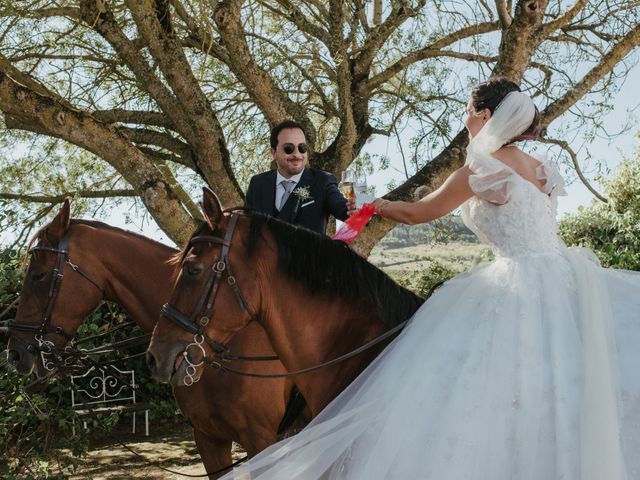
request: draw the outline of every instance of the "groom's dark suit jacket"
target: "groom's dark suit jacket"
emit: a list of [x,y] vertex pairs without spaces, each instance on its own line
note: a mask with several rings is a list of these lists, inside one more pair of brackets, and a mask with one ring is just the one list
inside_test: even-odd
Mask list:
[[[276,169],[252,177],[246,194],[245,205],[256,210],[273,216],[289,223],[300,225],[325,235],[329,214],[340,220],[345,220],[348,216],[347,201],[339,190],[335,176],[327,172],[311,168],[305,168],[299,182],[287,200],[280,212],[275,207],[276,177]],[[301,200],[295,192],[299,189],[307,186],[311,197],[307,200]]]

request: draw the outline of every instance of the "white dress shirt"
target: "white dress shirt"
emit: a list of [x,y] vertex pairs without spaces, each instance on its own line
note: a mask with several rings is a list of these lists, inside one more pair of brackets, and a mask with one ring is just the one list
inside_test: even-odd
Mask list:
[[283,181],[290,180],[296,182],[292,190],[292,193],[299,182],[304,170],[303,171],[289,178],[285,178],[279,171],[277,171],[276,180],[275,203],[276,210],[280,203],[282,197],[285,192],[285,187],[284,189]]

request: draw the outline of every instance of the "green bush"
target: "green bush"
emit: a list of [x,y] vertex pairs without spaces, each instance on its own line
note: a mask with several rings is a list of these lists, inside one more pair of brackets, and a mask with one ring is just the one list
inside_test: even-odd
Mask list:
[[[89,438],[102,434],[104,427],[108,430],[117,425],[118,415],[100,417],[100,426],[95,420],[87,422],[98,428],[86,430],[77,427],[76,436],[72,435],[74,413],[71,407],[68,383],[65,379],[53,377],[50,381],[38,386],[37,391],[26,387],[35,380],[34,376],[26,378],[19,375],[6,365],[5,352],[1,358],[0,389],[0,478],[65,478],[76,466],[75,459],[82,456],[88,449]],[[137,336],[143,333],[136,324],[116,330],[112,328],[130,321],[124,311],[115,304],[103,303],[80,327],[77,338],[84,338],[113,330],[113,334],[81,344],[82,349],[88,349],[99,345]],[[138,401],[149,401],[152,405],[150,418],[174,417],[178,411],[168,386],[153,381],[144,362],[144,356],[118,362],[117,367],[136,370],[137,396]],[[20,290],[25,268],[16,251],[0,251],[0,313],[4,312],[0,320],[3,331],[1,339],[6,347],[6,321],[15,316],[16,308],[14,302]],[[120,358],[144,350],[144,345],[139,345],[126,351],[106,354],[91,358],[98,364]],[[124,421],[130,422],[130,415],[124,414]],[[61,455],[61,450],[67,450],[71,455]]]
[[604,266],[632,270],[640,270],[640,150],[634,159],[625,159],[618,167],[613,177],[605,186],[605,196],[609,199],[609,203],[598,202],[594,201],[589,207],[581,208],[578,213],[563,218],[559,223],[559,233],[568,245],[583,246],[593,249]]
[[424,258],[430,261],[428,268],[409,272],[394,278],[399,284],[413,291],[422,297],[426,297],[434,286],[451,278],[460,273],[464,270],[464,266],[460,263],[459,268],[449,266],[437,260],[429,258]]
[[[20,260],[20,256],[18,252],[14,250],[0,250],[0,325],[6,328],[9,319],[14,317],[17,309],[17,299],[24,274],[24,266]],[[4,329],[2,338],[4,339]]]
[[462,271],[462,269],[455,269],[445,265],[443,263],[436,261],[432,261],[426,270],[420,274],[417,280],[416,287],[417,293],[425,298],[434,286],[440,283],[450,279]]
[[[81,456],[87,451],[88,435],[83,429],[76,429],[76,436],[72,435],[72,422],[74,413],[69,404],[69,392],[66,386],[55,378],[41,391],[29,393],[26,387],[35,379],[23,377],[11,371],[4,371],[0,377],[0,401],[2,405],[0,428],[0,476],[7,479],[20,478],[36,479],[43,478],[66,478],[65,471],[72,470],[76,467],[74,459]],[[66,449],[73,453],[71,457],[60,453],[60,449]]]

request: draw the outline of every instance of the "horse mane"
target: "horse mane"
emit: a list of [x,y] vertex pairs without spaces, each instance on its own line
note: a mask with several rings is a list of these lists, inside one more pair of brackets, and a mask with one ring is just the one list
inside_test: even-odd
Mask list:
[[360,299],[370,306],[374,312],[379,312],[383,323],[390,328],[410,318],[425,300],[398,284],[385,273],[352,250],[345,244],[305,228],[287,223],[258,212],[252,212],[247,253],[249,257],[254,253],[265,226],[273,233],[278,249],[278,268],[292,280],[301,284],[308,292],[325,294],[332,297],[339,297],[349,300]]
[[[175,251],[175,249],[169,246],[145,236],[135,232],[110,225],[101,221],[93,220],[71,218],[69,227],[72,225],[84,225],[103,230],[108,230],[134,237],[152,245]],[[29,249],[34,246],[37,242],[43,238],[46,231],[50,224],[50,222],[40,228],[32,237],[28,244],[27,248]]]

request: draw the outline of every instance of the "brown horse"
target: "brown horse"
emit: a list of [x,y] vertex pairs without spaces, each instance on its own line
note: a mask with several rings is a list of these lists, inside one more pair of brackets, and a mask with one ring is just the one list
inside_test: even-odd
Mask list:
[[[175,269],[170,261],[177,251],[145,237],[94,221],[69,220],[69,204],[65,203],[58,215],[36,235],[31,259],[21,293],[21,300],[9,340],[8,359],[23,375],[36,369],[40,377],[46,372],[39,358],[36,338],[39,334],[59,348],[66,344],[89,313],[95,309],[103,299],[121,304],[144,331],[149,332],[153,329],[162,305],[169,297]],[[268,380],[244,378],[209,369],[193,387],[174,387],[173,391],[179,407],[192,426],[197,447],[207,471],[212,472],[231,464],[231,441],[239,442],[251,456],[276,441],[276,430],[285,410],[285,396],[292,386],[281,379]],[[244,355],[274,355],[271,346],[262,328],[257,325],[234,338],[234,349]],[[260,364],[264,371],[285,372],[279,361]],[[58,266],[58,249],[67,250],[67,261]],[[65,275],[56,285],[53,271],[57,267]],[[64,237],[68,243],[61,247]]]
[[[206,364],[216,359],[216,354],[234,353],[231,343],[247,328],[258,322],[265,328],[274,348],[288,371],[296,371],[328,361],[355,349],[412,316],[424,300],[396,284],[388,276],[352,251],[342,243],[256,213],[241,214],[222,211],[219,201],[212,192],[205,190],[203,202],[207,223],[196,232],[183,252],[181,270],[170,300],[155,328],[147,354],[147,361],[156,379],[163,381],[173,381],[207,372]],[[383,346],[379,345],[350,359],[312,373],[296,376],[296,381],[314,416],[347,386],[380,351]],[[247,362],[246,370],[254,370],[257,365]]]

